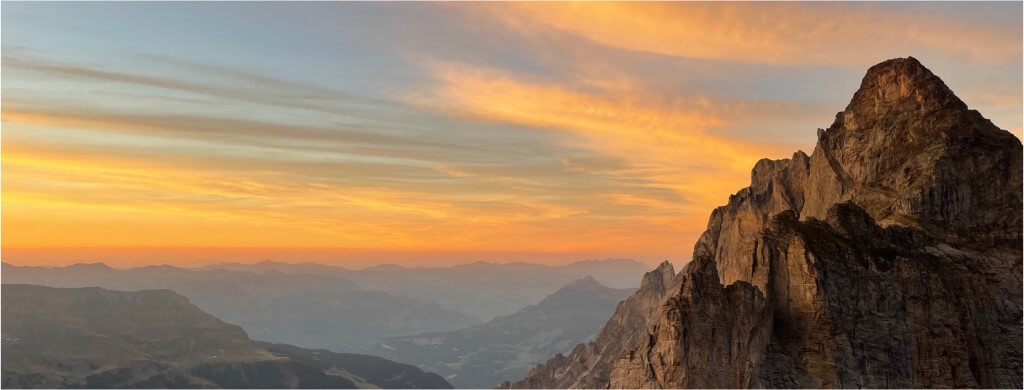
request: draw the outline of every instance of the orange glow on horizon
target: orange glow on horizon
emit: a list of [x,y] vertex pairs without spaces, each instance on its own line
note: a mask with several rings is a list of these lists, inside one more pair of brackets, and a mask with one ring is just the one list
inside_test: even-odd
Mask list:
[[[350,248],[306,247],[109,247],[4,247],[4,253],[17,260],[4,260],[4,262],[20,266],[62,266],[74,263],[103,263],[115,268],[129,268],[143,266],[168,264],[185,267],[197,267],[221,262],[250,263],[269,261],[288,263],[320,263],[354,269],[359,269],[382,264],[396,264],[407,267],[443,267],[466,264],[482,261],[496,263],[520,262],[559,265],[587,259],[634,259],[652,267],[665,260],[672,260],[677,266],[682,264],[678,259],[683,258],[683,253],[644,253],[633,251],[560,252],[556,251],[534,252],[514,251],[405,250],[359,249]],[[682,240],[697,239],[683,236]]]
[[[848,102],[867,66],[889,58],[913,55],[935,71],[969,105],[1019,136],[1021,131],[1021,42],[1019,4],[731,3],[536,3],[400,5],[367,3],[228,5],[247,12],[211,13],[200,3],[177,6],[187,22],[173,21],[145,5],[109,8],[82,17],[107,28],[85,31],[69,24],[87,5],[11,3],[4,30],[0,216],[2,260],[16,264],[61,264],[99,261],[121,266],[167,263],[197,265],[219,261],[310,261],[356,266],[388,262],[410,265],[451,265],[481,260],[563,263],[589,258],[631,258],[651,264],[667,259],[684,264],[715,207],[749,184],[751,168],[762,158],[779,159],[814,147],[816,129],[827,127]],[[238,34],[220,34],[229,25]]]
[[[577,260],[589,253],[622,253],[625,246],[661,248],[679,246],[680,231],[672,220],[650,221],[666,229],[662,235],[630,230],[629,226],[603,228],[581,225],[569,217],[585,211],[553,205],[523,203],[530,208],[522,210],[488,209],[487,203],[468,207],[444,198],[423,199],[422,193],[405,193],[383,188],[347,188],[324,185],[304,185],[301,189],[259,178],[236,178],[209,165],[199,171],[148,160],[143,157],[98,155],[81,151],[72,151],[8,138],[4,140],[2,218],[4,259],[16,263],[58,264],[69,261],[105,261],[113,264],[200,263],[229,259],[249,262],[261,259],[269,252],[291,261],[305,259],[329,262],[340,258],[343,263],[366,264],[359,256],[375,258],[381,253],[398,250],[404,253],[447,253],[456,261],[432,260],[439,263],[464,263],[489,253],[506,253],[507,261],[520,260],[515,253],[527,254],[526,261],[548,252],[547,259]],[[70,122],[57,118],[8,114],[4,111],[4,126],[21,125],[44,126],[53,124],[104,127],[104,123]],[[641,249],[642,260],[652,262],[665,255]],[[289,202],[286,210],[267,209],[266,203]],[[219,201],[199,201],[193,198],[216,197]],[[398,260],[403,256],[382,256]],[[565,240],[574,235],[581,239]]]

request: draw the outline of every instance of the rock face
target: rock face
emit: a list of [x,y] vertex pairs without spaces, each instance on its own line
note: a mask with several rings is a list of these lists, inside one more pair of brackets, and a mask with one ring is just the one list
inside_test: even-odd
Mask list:
[[[749,185],[712,213],[707,229],[694,248],[693,261],[667,284],[667,291],[628,303],[653,308],[619,340],[577,348],[570,357],[555,357],[512,387],[1021,387],[1022,380],[1021,277],[1022,252],[1021,143],[960,101],[942,81],[912,57],[889,60],[870,68],[850,103],[827,130],[819,130],[818,143],[810,156],[798,151],[791,159],[757,162]],[[614,317],[604,329],[624,321]]]

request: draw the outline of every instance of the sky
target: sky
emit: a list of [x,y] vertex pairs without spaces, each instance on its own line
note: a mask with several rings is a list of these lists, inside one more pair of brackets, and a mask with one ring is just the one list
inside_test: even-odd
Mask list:
[[97,261],[124,266],[154,264],[197,265],[219,261],[310,261],[356,267],[384,263],[439,266],[476,261],[562,263],[591,258],[632,258],[652,265],[665,259],[684,264],[714,208],[747,184],[755,161],[812,151],[817,128],[826,128],[849,101],[867,67],[889,58],[914,56],[944,80],[968,105],[1020,138],[1022,125],[1022,3],[193,3],[4,3],[0,6],[2,53],[0,159],[2,260],[15,264],[53,265]]

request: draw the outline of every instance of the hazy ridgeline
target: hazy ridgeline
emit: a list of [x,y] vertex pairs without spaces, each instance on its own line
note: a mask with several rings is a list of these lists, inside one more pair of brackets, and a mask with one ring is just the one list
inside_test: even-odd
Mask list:
[[381,340],[369,353],[397,361],[412,364],[443,376],[456,387],[475,388],[488,388],[504,381],[517,379],[526,375],[529,369],[556,354],[567,353],[579,344],[592,340],[602,324],[614,311],[617,305],[636,289],[617,289],[606,287],[589,276],[572,282],[535,304],[508,315],[497,317],[486,323],[452,331],[420,334]]
[[520,263],[508,264],[477,263],[447,268],[404,268],[396,266],[383,266],[362,270],[352,270],[320,265],[265,262],[253,265],[224,264],[195,269],[162,266],[116,269],[100,264],[81,264],[56,268],[3,265],[3,283],[18,283],[60,287],[99,287],[116,290],[167,289],[180,293],[202,309],[227,322],[241,326],[253,339],[342,352],[365,351],[380,339],[421,333],[453,330],[480,323],[494,315],[511,313],[538,302],[567,283],[593,272],[598,279],[612,286],[627,287],[640,281],[635,277],[647,267],[632,261],[613,260],[580,262],[556,267]]
[[450,384],[436,374],[426,373],[413,366],[395,363],[373,356],[304,349],[284,344],[271,344],[252,341],[240,327],[226,323],[204,312],[180,295],[168,290],[114,291],[97,288],[58,288],[6,283],[2,290],[5,301],[3,307],[2,386],[6,388],[55,387],[90,388],[450,388]]

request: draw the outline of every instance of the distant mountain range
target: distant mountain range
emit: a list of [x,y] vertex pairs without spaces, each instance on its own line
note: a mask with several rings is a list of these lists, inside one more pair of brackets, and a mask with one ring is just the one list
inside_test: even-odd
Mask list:
[[286,344],[278,344],[262,342],[255,342],[273,354],[294,360],[329,374],[342,376],[353,381],[359,388],[451,388],[450,384],[437,374],[430,372],[426,372],[407,364],[398,363],[380,357],[360,354],[338,353],[322,349],[306,349]]
[[450,330],[479,323],[478,319],[424,300],[377,291],[364,290],[350,280],[329,276],[275,272],[246,272],[215,269],[186,269],[167,266],[154,266],[121,270],[98,264],[80,264],[57,268],[21,267],[4,264],[2,282],[30,284],[58,287],[99,287],[116,290],[169,289],[187,297],[200,308],[227,322],[239,325],[255,339],[339,351],[359,352],[373,346],[377,339],[423,332]]
[[455,310],[483,320],[511,313],[538,302],[548,294],[575,280],[589,275],[605,285],[614,288],[636,288],[639,282],[638,276],[649,270],[649,266],[632,260],[608,259],[580,261],[564,265],[554,266],[518,262],[510,263],[498,263],[480,262],[449,267],[430,268],[422,267],[410,268],[389,264],[356,270],[317,264],[302,263],[296,264],[267,261],[254,264],[222,263],[203,267],[207,269],[225,269],[241,271],[278,272],[293,274],[311,274],[336,277],[356,281],[365,289],[381,291],[418,298],[437,303],[449,310]]
[[592,260],[557,266],[521,263],[499,264],[481,262],[446,268],[409,268],[387,265],[361,270],[352,270],[324,265],[265,262],[254,264],[220,264],[199,268],[163,266],[117,269],[99,263],[54,267],[34,267],[3,264],[2,282],[62,287],[98,287],[115,290],[169,289],[187,297],[200,308],[227,322],[241,326],[254,339],[343,352],[362,352],[375,347],[376,340],[423,333],[453,330],[481,323],[480,319],[511,313],[540,301],[549,293],[576,279],[594,272],[597,279],[617,287],[630,287],[637,284],[632,275],[645,268],[642,264],[628,260]]
[[[3,282],[8,288],[31,289],[14,283],[74,288],[116,296],[115,292],[95,288],[140,292],[141,297],[155,294],[148,289],[168,289],[189,298],[182,306],[197,305],[195,316],[220,325],[218,318],[241,326],[246,331],[234,335],[234,344],[246,346],[236,357],[246,362],[257,356],[262,368],[234,365],[230,370],[288,370],[289,382],[271,382],[283,388],[328,383],[330,387],[375,386],[418,387],[431,382],[430,376],[416,378],[414,386],[391,374],[403,366],[388,360],[336,353],[342,351],[365,351],[442,373],[463,387],[487,387],[524,375],[529,368],[555,353],[568,352],[575,345],[592,339],[602,322],[632,289],[606,287],[591,276],[573,277],[591,271],[620,285],[638,284],[626,281],[633,268],[644,266],[632,261],[609,260],[580,262],[556,267],[522,263],[502,264],[476,263],[446,268],[407,268],[388,265],[362,270],[352,270],[315,264],[293,264],[269,262],[254,264],[221,264],[194,269],[163,266],[117,269],[101,264],[79,264],[63,267],[23,267],[3,264]],[[145,354],[131,360],[144,361],[144,368],[124,362],[105,362],[90,355],[88,370],[79,368],[38,378],[18,374],[6,379],[14,386],[188,386],[215,380],[199,372],[210,367],[198,364],[196,371],[167,371],[168,362],[189,361],[199,351],[185,357],[156,358]],[[448,306],[470,301],[517,308],[478,326],[479,320],[421,298],[424,296],[446,301]],[[158,345],[140,335],[133,340],[153,346],[149,353],[161,354],[173,345]],[[86,323],[75,331],[87,335],[96,324]],[[164,373],[143,384],[139,377],[156,372]],[[15,294],[5,296],[5,306],[21,298]],[[290,359],[285,368],[275,361],[274,356]],[[252,348],[245,332],[261,342]],[[108,370],[111,366],[125,372],[116,377]],[[206,355],[219,356],[215,362],[227,361],[216,350]],[[362,284],[391,292],[368,290]],[[498,312],[493,306],[479,312]],[[401,296],[402,290],[419,298]],[[13,348],[12,356],[24,355]],[[351,381],[345,383],[330,374]],[[35,302],[43,308],[51,305]]]
[[451,388],[444,379],[409,365],[395,363],[377,357],[303,349],[293,346],[252,342],[240,327],[225,323],[201,310],[182,296],[168,290],[114,291],[97,288],[56,288],[27,285],[7,284],[2,287],[2,388],[54,387],[127,388],[192,388],[205,387],[245,388]]
[[535,304],[508,315],[497,317],[486,323],[453,331],[421,334],[382,340],[369,353],[418,366],[440,374],[458,388],[492,388],[503,381],[520,378],[532,367],[556,353],[567,353],[577,345],[592,339],[602,324],[612,313],[619,302],[632,293],[635,289],[616,289],[603,286],[593,278],[588,276],[572,282]]

